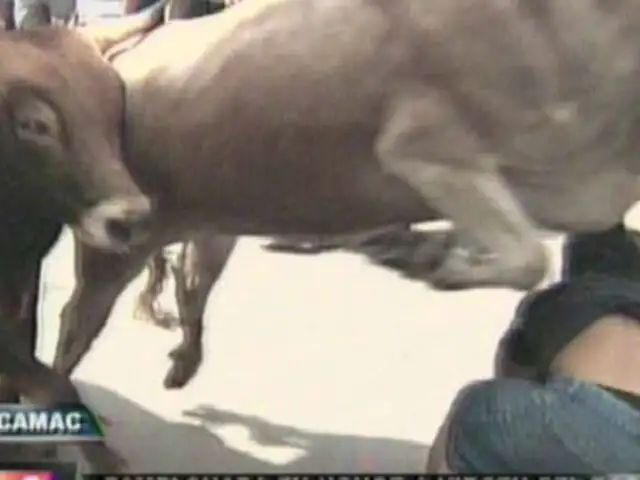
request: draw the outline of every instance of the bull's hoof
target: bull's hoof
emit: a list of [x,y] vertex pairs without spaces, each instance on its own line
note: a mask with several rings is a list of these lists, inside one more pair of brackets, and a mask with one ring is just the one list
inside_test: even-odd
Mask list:
[[180,324],[179,318],[177,316],[170,312],[152,304],[150,305],[146,302],[140,300],[134,312],[134,316],[137,320],[150,323],[166,330],[174,330],[178,328]]
[[184,387],[190,382],[197,372],[202,362],[202,350],[200,346],[194,346],[187,344],[181,344],[170,352],[169,356],[173,363],[164,381],[164,385],[166,389],[179,389]]
[[527,291],[535,287],[544,279],[548,265],[548,259],[543,245],[532,245],[525,254],[514,258],[483,254],[474,255],[457,248],[452,249],[441,266],[428,278],[433,287],[439,290],[460,290],[476,288],[511,288],[516,290]]

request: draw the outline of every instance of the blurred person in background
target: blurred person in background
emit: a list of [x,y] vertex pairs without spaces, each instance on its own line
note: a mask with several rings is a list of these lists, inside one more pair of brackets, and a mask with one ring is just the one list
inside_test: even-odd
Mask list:
[[[199,0],[195,2],[191,0],[173,0],[171,7],[177,10],[186,11],[186,9],[192,9],[196,8],[199,10],[191,14],[177,14],[170,18],[191,18],[207,14],[217,13],[227,7],[239,3],[244,0]],[[124,9],[124,13],[133,13],[153,4],[155,0],[124,0],[125,4]]]
[[460,391],[437,435],[427,463],[429,473],[551,473],[566,472],[590,474],[640,470],[640,235],[620,225],[608,232],[576,236],[565,243],[562,281],[525,296],[517,309],[514,322],[500,341],[495,361],[496,378],[473,383]]
[[[76,0],[0,0],[11,4],[10,8],[12,9],[16,28],[25,29],[43,25],[39,23],[42,12],[46,10],[48,16],[50,14],[52,23],[60,25],[69,24],[73,22],[76,17],[77,11]],[[107,0],[91,0],[96,4]]]
[[14,11],[15,7],[14,0],[0,0],[0,20],[3,22],[1,27],[5,30],[12,30],[16,28],[15,21]]

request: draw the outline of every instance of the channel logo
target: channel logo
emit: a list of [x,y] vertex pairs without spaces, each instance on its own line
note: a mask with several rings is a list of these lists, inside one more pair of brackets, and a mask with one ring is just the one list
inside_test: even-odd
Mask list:
[[56,476],[54,472],[48,471],[19,471],[0,471],[0,480],[56,480]]

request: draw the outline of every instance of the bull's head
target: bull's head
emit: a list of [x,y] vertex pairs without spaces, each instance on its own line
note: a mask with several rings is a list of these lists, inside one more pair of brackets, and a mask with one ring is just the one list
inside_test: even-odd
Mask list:
[[50,27],[25,31],[7,32],[0,37],[0,195],[12,202],[21,202],[11,208],[28,208],[27,214],[51,215],[74,226],[81,237],[90,243],[105,248],[120,249],[136,244],[146,237],[152,207],[149,198],[141,192],[131,177],[123,160],[122,138],[124,130],[124,83],[102,56],[112,45],[150,29],[161,20],[164,5],[159,4],[145,11],[95,27],[88,26],[76,29]]

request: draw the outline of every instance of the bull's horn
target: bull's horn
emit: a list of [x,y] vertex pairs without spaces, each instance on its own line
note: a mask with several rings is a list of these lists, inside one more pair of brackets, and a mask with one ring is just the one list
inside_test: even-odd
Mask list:
[[134,36],[149,31],[163,22],[165,8],[169,0],[160,0],[153,5],[137,13],[128,15],[120,18],[107,20],[94,25],[89,25],[78,27],[78,31],[89,39],[97,46],[101,53],[106,52],[109,48]]

